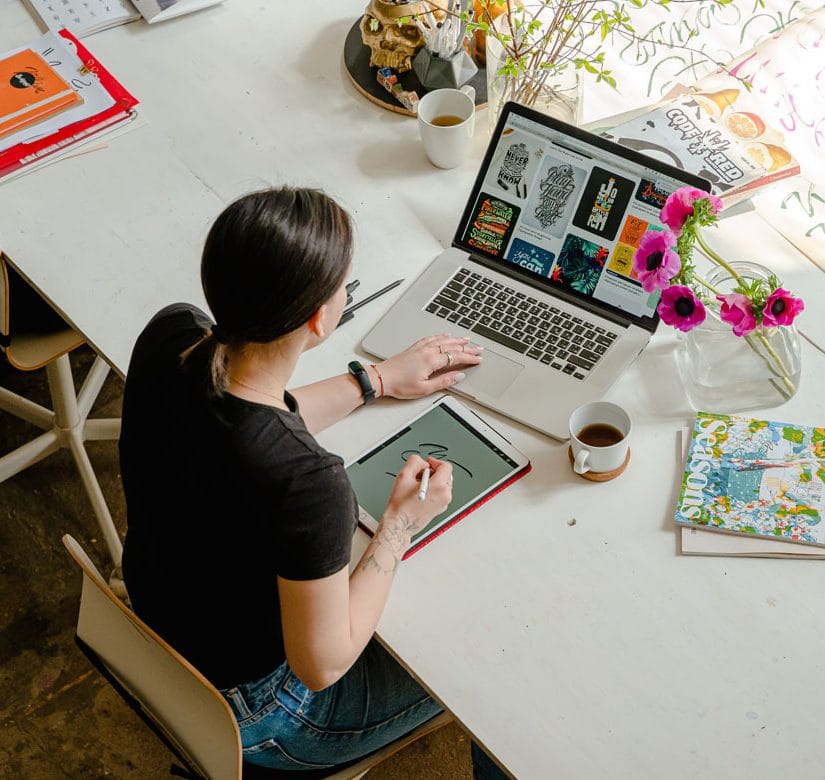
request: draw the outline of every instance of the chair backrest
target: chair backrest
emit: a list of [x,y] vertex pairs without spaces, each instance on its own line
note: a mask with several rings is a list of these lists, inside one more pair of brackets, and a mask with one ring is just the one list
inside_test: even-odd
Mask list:
[[[0,250],[0,351],[4,351],[9,363],[20,370],[29,371],[40,368],[83,344],[85,340],[82,335],[67,324],[60,316],[11,265],[7,256]],[[15,302],[14,311],[12,315],[12,298]]]
[[83,573],[82,593],[77,628],[77,637],[103,666],[141,706],[144,712],[196,770],[206,777],[215,780],[240,780],[242,771],[241,743],[237,723],[227,703],[214,686],[117,598],[78,542],[68,534],[63,536],[63,543]]
[[10,341],[10,319],[9,296],[10,283],[8,266],[6,258],[4,254],[0,251],[0,349],[7,347]]

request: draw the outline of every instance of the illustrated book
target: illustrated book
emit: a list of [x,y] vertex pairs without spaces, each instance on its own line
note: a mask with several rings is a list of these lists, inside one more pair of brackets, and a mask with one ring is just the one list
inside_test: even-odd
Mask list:
[[22,128],[29,127],[83,100],[80,96],[41,56],[31,49],[25,49],[0,59],[0,137]]
[[698,412],[694,425],[674,520],[678,526],[705,531],[724,532],[746,538],[770,540],[789,543],[787,551],[792,554],[796,545],[812,545],[825,548],[825,525],[822,521],[825,513],[825,428],[743,417]]

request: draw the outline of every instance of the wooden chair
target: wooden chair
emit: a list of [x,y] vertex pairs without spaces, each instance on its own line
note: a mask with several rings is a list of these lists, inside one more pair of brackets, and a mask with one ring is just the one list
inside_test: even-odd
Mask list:
[[30,371],[45,367],[51,395],[53,411],[0,386],[0,409],[25,420],[44,430],[38,437],[0,458],[0,483],[6,480],[61,448],[69,449],[76,464],[114,564],[120,564],[122,546],[110,513],[84,446],[84,440],[116,440],[120,433],[120,419],[88,419],[91,408],[101,389],[109,370],[108,364],[97,356],[80,390],[76,396],[68,352],[85,343],[83,337],[59,318],[49,307],[32,292],[32,303],[39,304],[37,315],[54,322],[55,327],[44,332],[42,328],[13,327],[12,312],[12,293],[19,295],[31,290],[9,265],[7,257],[0,252],[0,347],[12,367],[24,371]]
[[361,777],[373,766],[417,739],[451,721],[451,717],[444,713],[432,719],[401,739],[348,766],[322,772],[282,772],[243,765],[240,735],[236,720],[227,702],[215,687],[117,598],[76,540],[68,534],[63,536],[63,543],[83,574],[82,590],[76,636],[79,646],[116,689],[183,762],[199,777],[217,780],[294,777],[308,780],[323,777],[329,780],[350,780]]

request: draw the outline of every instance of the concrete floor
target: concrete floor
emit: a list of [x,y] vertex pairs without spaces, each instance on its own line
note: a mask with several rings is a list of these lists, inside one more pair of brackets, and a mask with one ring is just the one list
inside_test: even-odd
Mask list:
[[[0,777],[24,780],[64,780],[68,778],[124,778],[145,780],[168,777],[175,758],[95,671],[74,644],[74,630],[81,578],[59,540],[66,531],[78,540],[106,575],[110,568],[105,547],[69,452],[62,450],[0,485],[0,725]],[[448,726],[411,746],[368,773],[371,780],[461,779],[470,777],[469,742],[457,726]],[[87,449],[120,532],[125,530],[125,513],[115,442],[90,442]],[[0,355],[0,384],[46,406],[50,405],[44,371],[23,373],[12,370]],[[37,435],[37,429],[0,411],[0,456]],[[122,381],[110,375],[95,408],[96,416],[117,416],[120,412]],[[72,355],[75,377],[82,377],[93,359],[91,351],[83,347]]]

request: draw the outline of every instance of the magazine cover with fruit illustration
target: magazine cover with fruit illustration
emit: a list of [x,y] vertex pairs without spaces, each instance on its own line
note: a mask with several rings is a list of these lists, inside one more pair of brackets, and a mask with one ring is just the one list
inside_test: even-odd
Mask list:
[[783,143],[783,133],[767,125],[760,112],[756,99],[737,78],[717,73],[700,80],[695,86],[610,129],[605,135],[620,143],[705,178],[712,184],[714,193],[731,202],[741,194],[748,193],[773,181],[799,174],[799,165]]
[[674,520],[679,525],[825,546],[825,427],[814,427],[740,417],[699,412],[696,419]]

